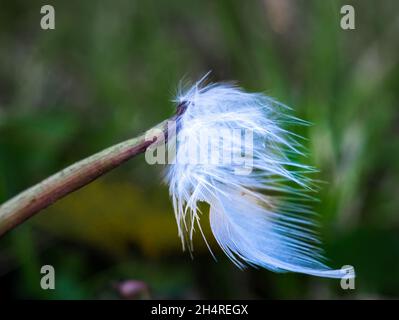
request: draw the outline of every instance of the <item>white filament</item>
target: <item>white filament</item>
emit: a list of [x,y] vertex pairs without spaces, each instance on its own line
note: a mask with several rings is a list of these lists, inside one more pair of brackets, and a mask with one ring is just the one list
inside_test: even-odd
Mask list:
[[[307,174],[315,170],[311,167],[298,163],[294,159],[302,154],[302,148],[297,136],[283,128],[288,124],[304,124],[305,122],[288,115],[287,107],[260,93],[247,93],[232,84],[212,84],[205,86],[203,78],[188,90],[178,95],[177,102],[185,105],[187,109],[178,119],[178,125],[176,163],[168,166],[166,177],[170,190],[178,226],[178,232],[183,244],[192,250],[192,238],[196,225],[201,231],[199,203],[204,201],[210,205],[210,225],[215,238],[227,256],[241,269],[246,265],[259,266],[278,272],[291,271],[326,277],[341,278],[354,271],[346,269],[332,270],[322,262],[323,258],[313,220],[313,213],[309,204],[314,185]],[[237,163],[198,163],[197,159],[190,159],[190,149],[197,146],[201,149],[207,149],[201,137],[215,131],[238,130],[252,133],[250,170],[245,174],[237,174]],[[242,137],[233,134],[228,136],[227,143],[216,144],[219,154],[232,154],[234,158],[242,158]],[[180,158],[186,158],[185,162],[179,162]]]

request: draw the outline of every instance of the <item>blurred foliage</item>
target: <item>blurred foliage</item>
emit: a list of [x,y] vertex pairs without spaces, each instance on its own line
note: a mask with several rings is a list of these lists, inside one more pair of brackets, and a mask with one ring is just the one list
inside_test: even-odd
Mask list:
[[57,235],[61,234],[75,240],[80,240],[104,250],[109,255],[118,257],[129,254],[129,247],[132,243],[137,245],[142,253],[151,257],[157,257],[175,252],[181,249],[181,244],[177,239],[176,224],[173,218],[169,213],[173,212],[172,206],[168,205],[167,190],[162,189],[163,193],[152,193],[148,189],[144,192],[130,183],[118,183],[112,182],[106,183],[99,181],[93,183],[80,192],[72,195],[60,201],[45,213],[37,218],[39,224],[50,232],[56,231]]
[[[171,115],[173,111],[172,99],[180,79],[194,79],[211,69],[213,80],[237,80],[248,91],[263,91],[294,108],[296,115],[314,123],[309,128],[294,128],[305,137],[310,156],[305,160],[321,169],[316,178],[323,181],[316,209],[320,214],[327,254],[333,266],[354,265],[357,271],[356,290],[343,291],[336,280],[320,279],[294,274],[274,274],[265,270],[237,270],[217,248],[210,233],[206,231],[219,262],[214,262],[199,235],[195,242],[194,259],[182,252],[167,190],[161,183],[161,169],[146,164],[141,155],[96,182],[69,196],[0,239],[0,298],[119,298],[115,286],[118,281],[135,280],[144,281],[149,287],[150,297],[165,298],[366,298],[399,297],[399,115],[398,111],[399,81],[398,35],[399,31],[398,2],[394,0],[378,1],[348,1],[356,8],[356,30],[344,31],[339,27],[341,6],[347,2],[335,0],[192,1],[174,0],[166,1],[21,1],[1,0],[0,7],[0,202],[5,200],[63,167],[117,142],[135,135]],[[56,29],[48,32],[40,29],[40,6],[51,3],[56,9]],[[52,264],[56,271],[56,291],[40,290],[40,266]]]

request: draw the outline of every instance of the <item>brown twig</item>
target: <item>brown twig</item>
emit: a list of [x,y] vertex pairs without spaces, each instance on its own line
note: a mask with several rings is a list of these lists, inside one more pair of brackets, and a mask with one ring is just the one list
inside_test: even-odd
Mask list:
[[[166,133],[168,120],[167,120],[149,130],[140,136],[115,145],[76,163],[55,174],[11,199],[0,206],[0,236],[23,222],[41,210],[76,190],[86,185],[131,158],[143,152],[154,142],[160,140],[160,135]],[[153,137],[153,140],[147,141],[148,136]]]

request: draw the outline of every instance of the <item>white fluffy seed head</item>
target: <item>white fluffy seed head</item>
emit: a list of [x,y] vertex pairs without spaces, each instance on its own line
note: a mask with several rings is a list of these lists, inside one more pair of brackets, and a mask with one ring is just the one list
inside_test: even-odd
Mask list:
[[[332,270],[325,265],[315,230],[312,211],[309,202],[314,185],[308,174],[314,171],[312,167],[298,163],[294,159],[304,154],[299,137],[283,128],[288,124],[305,124],[305,122],[289,115],[289,108],[260,93],[247,93],[232,84],[214,84],[204,85],[204,77],[188,90],[180,93],[175,102],[185,106],[185,112],[179,116],[176,149],[176,163],[168,166],[166,176],[178,226],[178,232],[184,247],[192,251],[192,239],[195,226],[201,231],[199,203],[204,201],[210,205],[209,217],[211,229],[216,240],[225,253],[240,269],[246,265],[259,266],[278,272],[291,271],[326,277],[340,278],[349,274],[353,276],[353,269]],[[198,153],[192,152],[193,149],[210,151],[204,158],[208,160],[216,153],[230,155],[229,161],[211,162],[213,161],[198,161]],[[219,135],[209,150],[209,139],[203,139],[204,135],[211,140],[216,131]],[[250,147],[246,155],[245,144]],[[239,131],[243,134],[228,134]],[[243,138],[247,133],[251,139]],[[242,160],[234,162],[232,158]]]

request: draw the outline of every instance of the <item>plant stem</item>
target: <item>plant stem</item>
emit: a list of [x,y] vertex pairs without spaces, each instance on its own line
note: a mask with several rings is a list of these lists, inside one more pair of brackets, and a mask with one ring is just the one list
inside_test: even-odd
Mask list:
[[[143,152],[154,142],[166,136],[168,119],[138,137],[119,143],[74,164],[55,174],[43,181],[21,193],[0,206],[0,237],[8,231],[20,224],[41,210],[76,190],[84,186],[133,157]],[[154,138],[149,141],[145,139],[149,136]]]

